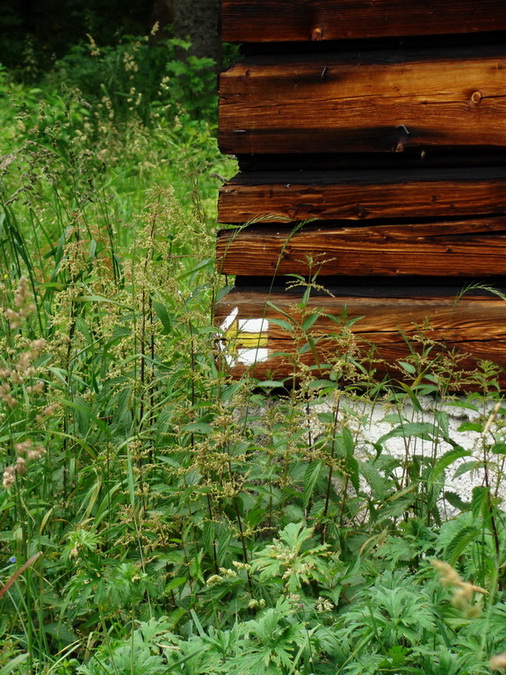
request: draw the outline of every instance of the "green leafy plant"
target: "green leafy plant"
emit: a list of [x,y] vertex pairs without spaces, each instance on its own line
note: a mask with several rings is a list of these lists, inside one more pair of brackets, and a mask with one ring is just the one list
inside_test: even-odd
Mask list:
[[[505,516],[501,500],[505,457],[504,408],[494,383],[495,367],[485,363],[470,376],[483,392],[459,398],[447,397],[452,381],[463,382],[457,357],[438,358],[436,345],[421,333],[409,344],[409,356],[397,364],[399,378],[377,382],[375,354],[363,354],[346,311],[332,319],[332,330],[320,332],[312,295],[324,292],[315,261],[310,278],[292,277],[290,283],[302,289],[300,302],[276,321],[296,342],[290,378],[232,381],[216,356],[212,309],[215,299],[227,292],[213,270],[217,176],[233,174],[234,163],[218,155],[215,137],[215,96],[207,87],[210,63],[175,57],[187,45],[173,41],[152,49],[143,39],[126,38],[116,47],[79,46],[58,62],[55,72],[27,87],[0,70],[0,182],[0,472],[0,673],[55,675],[118,673],[230,674],[257,672],[305,675],[348,673],[479,674],[499,669],[506,644],[504,621]],[[470,496],[461,496],[449,481],[480,472]],[[457,428],[451,424],[451,410],[471,416]],[[470,445],[457,440],[461,431],[475,435]],[[428,562],[439,559],[442,581]]]

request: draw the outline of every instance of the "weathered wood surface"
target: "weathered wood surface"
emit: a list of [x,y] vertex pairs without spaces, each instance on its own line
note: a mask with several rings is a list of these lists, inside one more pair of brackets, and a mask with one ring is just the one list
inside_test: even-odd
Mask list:
[[372,172],[367,171],[317,172],[274,172],[239,174],[221,188],[218,206],[219,223],[246,223],[255,219],[271,222],[318,220],[356,220],[390,218],[441,218],[452,216],[503,215],[506,211],[506,167],[488,167],[486,168],[417,170]]
[[221,11],[222,38],[231,42],[268,42],[349,39],[383,36],[419,35],[506,30],[506,6],[503,0],[373,0],[254,0],[222,0]]
[[[439,365],[428,369],[433,373],[444,366],[443,358],[454,349],[462,356],[457,368],[474,369],[478,360],[491,360],[503,367],[506,367],[506,303],[498,298],[488,296],[468,298],[464,296],[456,303],[454,299],[437,297],[397,298],[315,297],[310,301],[309,310],[321,314],[310,330],[315,340],[317,359],[311,350],[301,349],[306,342],[304,332],[298,328],[303,318],[299,296],[235,290],[217,304],[215,314],[217,326],[221,326],[220,333],[226,361],[232,375],[239,376],[247,370],[256,377],[291,377],[294,373],[294,362],[298,361],[297,350],[301,350],[300,363],[319,364],[322,375],[326,372],[323,366],[337,362],[346,354],[365,359],[376,368],[378,376],[388,372],[398,377],[402,369],[394,364],[400,359],[410,359],[411,349],[418,353],[428,349],[425,367],[436,358]],[[341,327],[329,318],[328,314],[339,317],[346,309],[347,321],[358,318],[350,329]],[[276,319],[287,322],[288,315],[295,327],[292,332],[275,323]],[[432,342],[432,346],[422,343],[417,335]],[[506,378],[501,374],[502,385],[506,385]]]
[[361,52],[345,54],[256,56],[245,59],[222,74],[220,80],[220,113],[219,140],[222,151],[231,154],[258,153],[400,152],[407,148],[484,146],[489,147],[506,147],[506,48],[481,47],[468,49],[392,52]]
[[252,226],[236,230],[224,230],[219,233],[217,244],[218,270],[223,273],[233,275],[279,276],[289,274],[329,276],[343,275],[352,276],[401,276],[405,275],[470,277],[506,276],[506,217],[500,217],[454,222],[441,222],[422,224],[354,225],[327,226],[310,224],[299,230],[290,227]]

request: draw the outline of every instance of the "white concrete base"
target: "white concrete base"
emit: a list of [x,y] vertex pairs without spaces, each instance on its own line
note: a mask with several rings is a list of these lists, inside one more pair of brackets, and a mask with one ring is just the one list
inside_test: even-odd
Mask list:
[[[444,434],[470,454],[452,462],[440,475],[445,477],[444,489],[457,493],[465,503],[471,500],[473,487],[485,485],[486,480],[483,468],[478,468],[459,476],[454,474],[467,463],[487,461],[489,484],[493,494],[504,499],[506,495],[506,478],[505,474],[506,454],[495,454],[490,451],[490,446],[503,441],[506,424],[504,410],[497,401],[459,398],[443,403],[429,397],[418,398],[419,409],[408,399],[397,404],[381,403],[372,404],[359,397],[351,398],[344,394],[337,394],[339,401],[338,428],[348,427],[356,441],[356,458],[362,460],[376,456],[377,452],[372,444],[380,443],[385,453],[407,461],[414,455],[431,458],[435,461],[456,448],[441,438]],[[409,431],[411,423],[425,423],[434,428],[430,439],[426,440],[413,435],[403,437],[400,426]],[[317,435],[321,432],[321,426],[317,420],[317,412],[333,412],[337,402],[329,399],[328,403],[319,404],[313,408],[315,419],[313,433]],[[438,504],[442,517],[451,517],[457,511],[442,498]],[[396,429],[399,435],[388,438],[388,434]],[[398,477],[403,473],[400,467]]]

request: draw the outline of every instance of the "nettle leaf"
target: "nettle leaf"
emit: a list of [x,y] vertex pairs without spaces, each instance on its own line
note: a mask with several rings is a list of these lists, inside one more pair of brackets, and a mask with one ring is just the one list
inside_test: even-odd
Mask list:
[[479,422],[474,422],[466,421],[461,424],[458,428],[458,432],[473,431],[480,433],[483,431],[483,424]]
[[448,502],[452,506],[460,510],[461,512],[469,510],[471,508],[471,504],[463,501],[461,497],[456,493],[452,491],[444,491],[444,497]]
[[168,593],[173,590],[183,585],[187,582],[187,577],[174,577],[165,587],[164,593]]
[[474,526],[468,526],[460,529],[459,530],[447,545],[444,550],[444,559],[452,565],[456,563],[459,558],[470,544],[472,544],[480,535],[480,530]]
[[478,486],[473,488],[472,492],[472,496],[471,505],[473,515],[477,517],[486,513],[490,505],[490,488],[483,486]]
[[364,461],[359,463],[360,472],[364,479],[366,480],[372,491],[374,498],[378,500],[384,500],[387,491],[389,487],[389,483],[377,469],[373,463],[369,461]]
[[384,506],[378,511],[377,521],[381,522],[387,519],[402,517],[405,513],[412,505],[416,498],[416,495],[405,495],[392,503],[389,499]]
[[360,485],[359,464],[357,460],[353,457],[347,457],[346,462],[345,469],[351,483],[356,493],[358,493],[360,489]]
[[302,324],[302,328],[304,332],[310,330],[315,323],[320,317],[320,313],[315,313],[310,315],[305,318]]
[[483,468],[483,461],[479,460],[472,460],[474,461],[466,462],[463,464],[456,470],[454,474],[454,478],[461,477],[459,476],[463,475],[468,472]]
[[475,412],[479,412],[478,408],[474,405],[467,401],[458,400],[454,401],[449,401],[444,404],[448,407],[453,407],[467,410],[471,410]]
[[419,553],[419,549],[410,542],[403,538],[397,537],[389,536],[385,542],[379,549],[382,556],[389,560],[396,563],[399,561],[410,561]]
[[355,443],[351,432],[348,428],[344,428],[341,435],[343,445],[345,452],[348,457],[352,457],[355,449]]
[[170,334],[173,329],[173,324],[170,316],[166,306],[159,302],[153,300],[153,307],[156,313],[162,324],[163,328],[163,334]]
[[449,415],[445,412],[440,410],[435,412],[435,417],[436,421],[439,426],[439,430],[441,435],[443,439],[452,444],[454,448],[461,447],[449,438]]
[[309,464],[305,472],[303,484],[303,503],[305,509],[308,505],[311,499],[318,480],[323,463],[320,461],[316,461]]
[[413,364],[403,361],[400,360],[396,362],[408,373],[411,374],[415,374],[416,370]]
[[[401,382],[400,385],[406,393],[410,399],[413,406],[418,412],[422,412],[422,408],[420,403],[413,389],[406,384]],[[399,364],[404,367],[407,372],[410,372],[409,368],[406,368],[406,366],[412,368],[412,373],[414,373],[415,369],[412,364],[408,364],[402,361],[398,361]]]
[[431,484],[435,481],[438,476],[444,472],[446,468],[452,464],[457,460],[472,455],[470,451],[465,450],[459,446],[443,454],[438,460],[429,475],[428,479],[428,483]]
[[419,437],[425,440],[431,440],[437,433],[438,429],[433,423],[423,422],[407,422],[401,424],[380,438],[377,442],[381,444],[392,438],[399,437],[405,438],[415,436]]
[[269,318],[269,322],[272,323],[277,326],[288,332],[292,332],[294,329],[294,325],[285,320],[277,318]]

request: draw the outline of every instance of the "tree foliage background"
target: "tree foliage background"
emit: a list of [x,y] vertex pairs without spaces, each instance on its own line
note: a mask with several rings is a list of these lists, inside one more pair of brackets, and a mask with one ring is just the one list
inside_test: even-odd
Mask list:
[[[196,0],[191,3],[181,0],[152,0],[148,2],[132,0],[4,0],[0,4],[0,63],[5,67],[18,71],[21,79],[27,79],[27,71],[48,70],[57,59],[65,55],[71,47],[91,35],[98,45],[105,46],[116,44],[122,35],[147,35],[157,21],[160,27],[157,38],[174,35],[183,39],[190,38],[196,55],[213,58],[218,64],[220,58],[218,28],[219,0]],[[36,68],[26,68],[28,62],[35,62]]]

